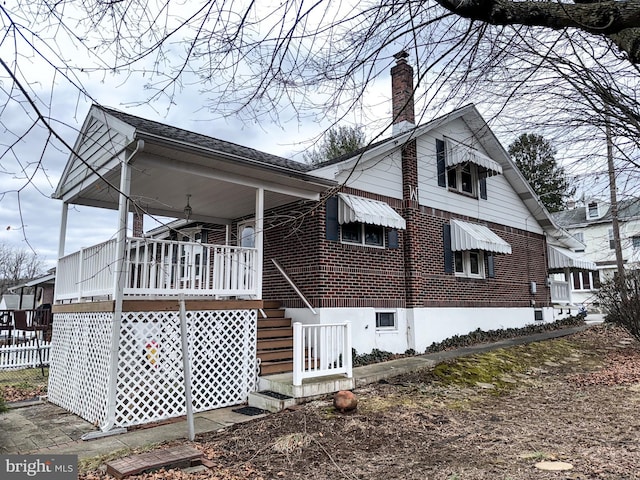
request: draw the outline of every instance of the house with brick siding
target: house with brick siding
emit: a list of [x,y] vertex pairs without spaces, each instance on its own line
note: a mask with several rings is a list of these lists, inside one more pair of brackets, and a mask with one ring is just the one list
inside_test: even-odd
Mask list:
[[[568,283],[551,277],[549,272],[586,271],[594,265],[572,251],[583,246],[554,222],[473,104],[465,106],[417,127],[413,107],[413,70],[402,52],[392,70],[394,136],[347,155],[305,169],[306,173],[333,182],[318,201],[301,200],[264,211],[263,299],[280,303],[286,310],[286,317],[303,324],[352,322],[354,348],[359,352],[369,352],[375,348],[400,353],[409,350],[422,351],[432,343],[480,328],[484,330],[523,326],[535,322],[549,322],[555,319],[554,303],[563,306],[570,304]],[[235,219],[231,228],[178,221],[169,229],[161,228],[152,234],[177,237],[174,231],[204,231],[209,243],[253,244],[254,226],[252,217]]]
[[[293,385],[301,385],[304,378],[340,373],[350,377],[352,347],[362,354],[377,349],[394,352],[422,351],[432,343],[477,329],[498,329],[554,320],[554,302],[567,298],[568,285],[550,278],[550,272],[592,268],[571,250],[583,245],[554,222],[473,104],[467,105],[421,125],[415,125],[412,68],[401,51],[392,70],[393,136],[348,155],[311,166],[95,104],[90,109],[53,197],[63,203],[53,311],[54,321],[48,399],[108,430],[184,415],[186,396],[196,411],[243,403],[268,374],[293,371]],[[69,208],[74,205],[117,210],[119,216],[111,239],[75,252],[65,252]],[[177,219],[163,228],[145,232],[140,223],[146,214]],[[190,383],[186,365],[195,372]]]

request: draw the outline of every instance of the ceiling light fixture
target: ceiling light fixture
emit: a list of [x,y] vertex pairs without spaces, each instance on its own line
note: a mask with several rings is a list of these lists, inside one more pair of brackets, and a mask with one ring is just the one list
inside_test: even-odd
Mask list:
[[192,208],[190,205],[190,200],[191,194],[188,194],[186,195],[187,199],[187,203],[183,210],[186,220],[189,220],[192,213]]

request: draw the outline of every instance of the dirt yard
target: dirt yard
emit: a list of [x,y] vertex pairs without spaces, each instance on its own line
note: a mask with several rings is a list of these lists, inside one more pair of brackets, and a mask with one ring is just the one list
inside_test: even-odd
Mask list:
[[[359,402],[357,412],[342,415],[333,409],[331,398],[235,426],[219,433],[198,437],[194,443],[218,467],[198,474],[173,471],[151,473],[130,478],[145,479],[180,479],[215,478],[228,480],[247,479],[367,479],[499,480],[538,479],[607,480],[640,479],[640,345],[621,329],[601,325],[570,337],[486,353],[442,365],[433,371],[406,375],[356,390]],[[562,471],[547,471],[535,467],[540,461],[555,466],[568,463],[573,469]],[[79,478],[86,480],[107,479],[100,469],[86,470]]]

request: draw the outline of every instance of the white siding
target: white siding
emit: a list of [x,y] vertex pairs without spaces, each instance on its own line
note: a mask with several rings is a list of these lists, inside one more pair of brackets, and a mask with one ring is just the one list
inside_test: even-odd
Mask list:
[[448,191],[446,188],[438,186],[437,179],[436,150],[436,138],[450,137],[475,148],[484,154],[488,155],[474,138],[472,133],[460,118],[442,128],[422,136],[417,141],[419,190],[420,204],[426,206],[474,218],[481,221],[486,221],[517,228],[536,233],[544,233],[542,229],[526,206],[503,175],[492,176],[487,179],[487,200],[474,198]]
[[[371,192],[393,198],[402,199],[402,182],[401,159],[399,150],[395,149],[386,155],[382,155],[366,160],[362,160],[356,164],[350,161],[343,164],[312,172],[315,175],[324,173],[327,178],[332,178],[341,183],[346,182],[347,186],[369,192]],[[338,174],[334,177],[329,175],[331,169]]]
[[101,121],[94,117],[90,117],[87,124],[75,147],[82,160],[75,157],[67,173],[62,193],[66,192],[95,175],[88,167],[88,165],[101,174],[105,174],[112,169],[119,161],[117,154],[125,147],[128,142],[126,135],[109,128]]
[[[610,248],[609,235],[609,230],[612,229],[612,224],[609,222],[589,225],[588,227],[581,228],[567,229],[572,234],[583,232],[584,237],[585,249],[584,255],[590,260],[594,262],[615,262],[615,250]],[[633,247],[633,236],[640,236],[640,220],[633,220],[625,222],[620,222],[620,234],[623,257],[629,264],[640,262],[640,249]]]

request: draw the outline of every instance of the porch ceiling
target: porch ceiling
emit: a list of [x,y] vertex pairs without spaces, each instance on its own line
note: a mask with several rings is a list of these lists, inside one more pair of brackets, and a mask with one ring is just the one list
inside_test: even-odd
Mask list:
[[[282,169],[278,170],[269,165],[250,164],[173,146],[153,143],[145,139],[144,150],[131,158],[131,173],[130,196],[136,204],[150,214],[178,218],[184,218],[183,211],[187,201],[187,194],[191,195],[189,201],[192,211],[191,220],[219,223],[227,223],[232,219],[254,214],[255,208],[255,191],[260,187],[265,189],[265,208],[272,208],[301,199],[319,200],[319,194],[330,186],[326,180]],[[120,167],[117,163],[115,168],[99,177],[90,173],[80,187],[64,198],[67,203],[114,209],[118,208],[118,188],[120,184]]]

